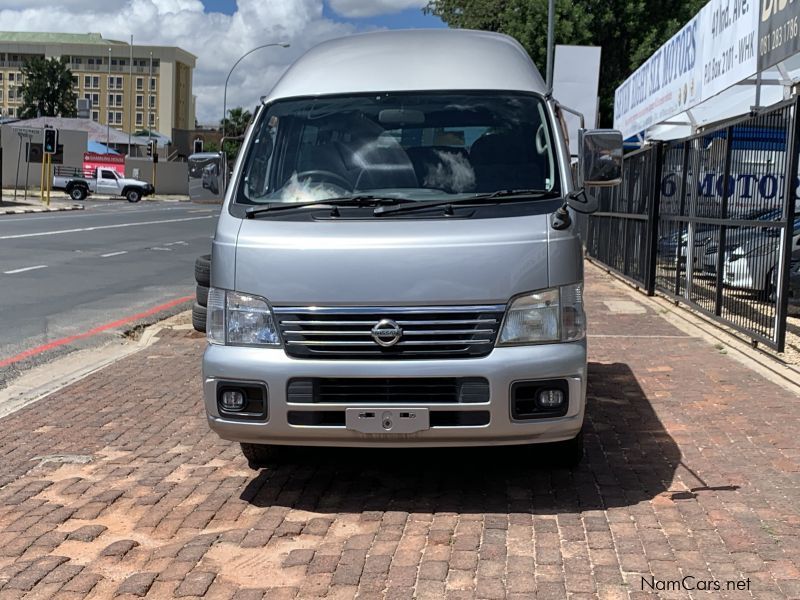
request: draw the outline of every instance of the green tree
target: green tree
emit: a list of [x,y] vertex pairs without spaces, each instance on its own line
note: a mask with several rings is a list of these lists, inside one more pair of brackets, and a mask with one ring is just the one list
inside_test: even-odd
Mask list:
[[23,65],[21,70],[23,77],[23,83],[19,89],[22,96],[22,106],[19,112],[20,118],[34,118],[38,116],[52,116],[75,117],[77,113],[76,101],[77,97],[73,87],[73,76],[64,57],[60,59],[54,58],[46,59],[42,57],[34,57]]
[[[600,121],[602,126],[611,126],[613,119],[613,105],[614,91],[636,68],[681,27],[705,4],[706,0],[556,0],[555,44],[592,45],[602,47],[600,83]],[[430,0],[424,12],[438,16],[451,27],[488,30],[509,34],[522,43],[544,76],[546,65],[547,20],[548,0]]]

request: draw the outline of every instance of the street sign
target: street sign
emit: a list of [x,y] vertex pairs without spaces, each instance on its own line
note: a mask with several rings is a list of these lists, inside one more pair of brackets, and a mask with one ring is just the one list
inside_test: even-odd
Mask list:
[[13,130],[21,137],[31,138],[38,137],[42,135],[42,128],[18,127],[12,127]]

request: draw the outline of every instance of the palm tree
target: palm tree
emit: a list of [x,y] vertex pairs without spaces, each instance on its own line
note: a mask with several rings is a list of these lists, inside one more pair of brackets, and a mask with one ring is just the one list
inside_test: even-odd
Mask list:
[[226,137],[238,137],[243,135],[252,117],[251,113],[241,107],[237,107],[228,110],[228,117],[221,122],[221,126],[225,132]]

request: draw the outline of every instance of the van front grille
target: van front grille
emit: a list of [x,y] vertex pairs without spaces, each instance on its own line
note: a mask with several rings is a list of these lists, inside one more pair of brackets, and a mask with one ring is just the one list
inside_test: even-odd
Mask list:
[[[482,306],[422,307],[275,307],[274,312],[279,324],[287,355],[298,358],[349,359],[380,359],[472,358],[488,355],[492,350],[506,305],[487,305]],[[372,333],[373,328],[388,321],[401,330],[398,341],[389,347],[378,343]]]

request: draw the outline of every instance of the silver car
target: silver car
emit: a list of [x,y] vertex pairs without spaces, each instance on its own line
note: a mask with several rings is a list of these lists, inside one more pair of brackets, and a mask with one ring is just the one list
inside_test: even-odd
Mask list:
[[264,99],[249,128],[227,188],[214,240],[203,373],[205,402],[209,426],[223,438],[238,442],[255,469],[274,459],[277,446],[417,447],[557,443],[555,461],[574,466],[581,458],[587,372],[581,243],[574,222],[574,210],[592,211],[592,186],[617,184],[621,176],[622,139],[618,132],[599,130],[581,132],[580,183],[574,184],[557,106],[527,54],[513,38],[479,31],[382,31],[325,42],[298,59]]

